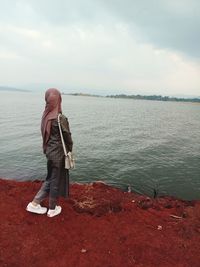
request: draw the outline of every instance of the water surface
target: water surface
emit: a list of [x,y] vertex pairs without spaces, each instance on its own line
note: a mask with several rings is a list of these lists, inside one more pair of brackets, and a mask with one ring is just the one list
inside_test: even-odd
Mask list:
[[[74,150],[76,157],[76,170],[71,172],[71,182],[87,182],[101,180],[124,189],[130,184],[134,191],[151,195],[154,189],[158,190],[160,195],[167,194],[187,199],[200,199],[200,104],[190,103],[152,101],[125,99],[117,99],[98,97],[87,97],[63,95],[63,111],[69,119],[74,142]],[[42,152],[40,130],[40,120],[44,105],[43,94],[15,92],[0,92],[0,177],[22,180],[44,179],[46,174],[46,160]]]

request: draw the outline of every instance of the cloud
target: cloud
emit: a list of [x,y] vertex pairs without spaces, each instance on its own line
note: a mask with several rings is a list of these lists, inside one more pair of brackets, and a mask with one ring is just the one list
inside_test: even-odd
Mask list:
[[51,27],[64,27],[72,25],[94,24],[101,24],[105,26],[115,22],[125,24],[129,27],[130,33],[139,32],[138,37],[141,42],[148,42],[158,48],[169,49],[184,53],[189,56],[200,59],[200,53],[199,47],[200,39],[200,17],[199,13],[200,7],[200,1],[196,0],[164,0],[154,1],[144,0],[140,1],[124,0],[95,0],[79,1],[60,0],[56,1],[52,0],[18,0],[14,1],[4,1],[0,13],[3,21],[18,23],[20,27],[25,28],[23,26],[44,28],[48,25]]
[[0,30],[0,55],[1,59],[0,66],[1,75],[0,83],[15,83],[22,84],[39,83],[43,84],[49,83],[67,88],[78,88],[77,90],[84,88],[91,90],[133,93],[186,94],[198,94],[200,82],[199,73],[200,68],[198,43],[199,33],[198,23],[199,19],[197,9],[199,5],[197,1],[191,0],[190,5],[187,0],[166,1],[168,0],[153,1],[107,0],[74,1],[32,0],[28,1],[20,0],[3,2],[0,12],[1,19]]
[[169,49],[184,53],[195,58],[200,58],[200,52],[199,48],[200,38],[200,21],[200,16],[199,12],[200,8],[200,2],[197,0],[177,0],[141,1],[137,1],[127,0],[123,1],[117,0],[102,0],[107,8],[109,8],[111,13],[119,19],[129,25],[130,31],[137,26],[140,30],[140,35],[141,41],[152,43],[155,47],[160,47],[164,49]]

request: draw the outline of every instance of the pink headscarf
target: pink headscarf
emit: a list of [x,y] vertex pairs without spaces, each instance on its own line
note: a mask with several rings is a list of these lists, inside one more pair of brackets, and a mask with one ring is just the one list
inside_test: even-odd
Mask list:
[[41,130],[43,141],[43,149],[44,153],[45,153],[48,140],[49,140],[51,128],[51,120],[52,120],[57,118],[59,113],[62,113],[61,104],[62,101],[61,94],[58,89],[52,88],[51,88],[46,91],[45,96],[46,105],[43,114],[41,122]]

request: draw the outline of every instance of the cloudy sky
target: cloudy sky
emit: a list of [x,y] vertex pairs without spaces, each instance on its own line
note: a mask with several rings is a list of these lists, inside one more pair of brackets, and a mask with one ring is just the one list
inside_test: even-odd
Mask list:
[[72,1],[64,0],[0,0],[0,85],[14,86],[23,88],[44,89],[48,86],[57,87],[64,91],[74,91],[105,94],[110,93],[181,95],[200,95],[200,0],[194,0],[76,0]]

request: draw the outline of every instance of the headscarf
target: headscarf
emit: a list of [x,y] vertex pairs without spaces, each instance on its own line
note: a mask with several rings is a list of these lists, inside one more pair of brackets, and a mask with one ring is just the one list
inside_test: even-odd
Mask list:
[[41,130],[43,141],[43,149],[44,153],[46,152],[46,148],[48,140],[49,140],[51,128],[51,122],[52,120],[57,118],[59,113],[62,113],[61,104],[62,101],[61,94],[58,89],[53,88],[51,88],[46,91],[45,96],[46,105],[43,114],[41,122]]

